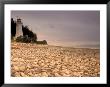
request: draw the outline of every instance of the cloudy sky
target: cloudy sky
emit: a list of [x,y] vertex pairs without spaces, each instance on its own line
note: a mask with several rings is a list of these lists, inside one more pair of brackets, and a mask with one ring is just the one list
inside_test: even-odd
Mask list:
[[11,13],[11,17],[15,19],[16,21],[17,17],[17,16],[21,18],[23,23],[23,25],[28,25],[31,30],[37,34],[38,38],[38,40],[47,40],[48,44],[51,45],[65,46],[82,47],[94,47],[98,48],[100,44],[100,12],[98,11],[12,11]]

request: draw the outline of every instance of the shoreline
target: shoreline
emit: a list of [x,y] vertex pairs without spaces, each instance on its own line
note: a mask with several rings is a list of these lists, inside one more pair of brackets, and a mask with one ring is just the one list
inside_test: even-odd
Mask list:
[[[36,44],[38,46],[50,46],[61,47],[68,48],[81,49],[91,49],[100,50],[100,48],[96,47],[91,48],[93,47],[80,47],[70,46],[66,46],[54,45],[47,44],[47,45],[40,44],[32,43],[26,43],[18,42],[17,43],[26,44]],[[16,42],[10,42],[12,43],[16,43]]]

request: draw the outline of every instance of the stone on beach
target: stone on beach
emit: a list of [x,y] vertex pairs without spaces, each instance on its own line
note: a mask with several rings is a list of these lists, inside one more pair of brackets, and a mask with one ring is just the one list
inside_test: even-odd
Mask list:
[[41,45],[34,44],[28,43],[18,43],[14,42],[12,43],[11,44],[11,76],[16,77],[89,77],[99,77],[100,75],[100,51],[99,49],[95,49],[79,48],[63,47],[59,46]]

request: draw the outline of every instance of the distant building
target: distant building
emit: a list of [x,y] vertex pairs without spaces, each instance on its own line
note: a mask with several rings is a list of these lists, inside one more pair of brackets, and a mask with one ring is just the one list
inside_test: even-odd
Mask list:
[[[29,42],[36,42],[37,40],[37,35],[31,30],[33,29],[29,30],[31,29],[27,26],[24,26],[22,20],[20,18],[16,18],[18,19],[14,21],[12,17],[11,20],[11,39],[14,41]],[[47,43],[45,40],[42,42],[42,44]],[[21,36],[21,37],[20,38],[20,36]],[[39,41],[39,43],[40,43],[40,42]]]
[[22,26],[23,24],[21,21],[20,17],[18,20],[17,18],[16,25],[16,33],[15,38],[20,37],[18,36],[23,36]]

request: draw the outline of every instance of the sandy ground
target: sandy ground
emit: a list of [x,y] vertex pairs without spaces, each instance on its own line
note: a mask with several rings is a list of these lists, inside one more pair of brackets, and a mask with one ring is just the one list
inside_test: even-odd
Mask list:
[[11,76],[16,77],[44,77],[42,76],[49,77],[85,77],[99,77],[100,75],[100,50],[98,49],[94,49],[80,48],[76,48],[62,47],[58,46],[40,45],[33,44],[19,43],[11,43]]

